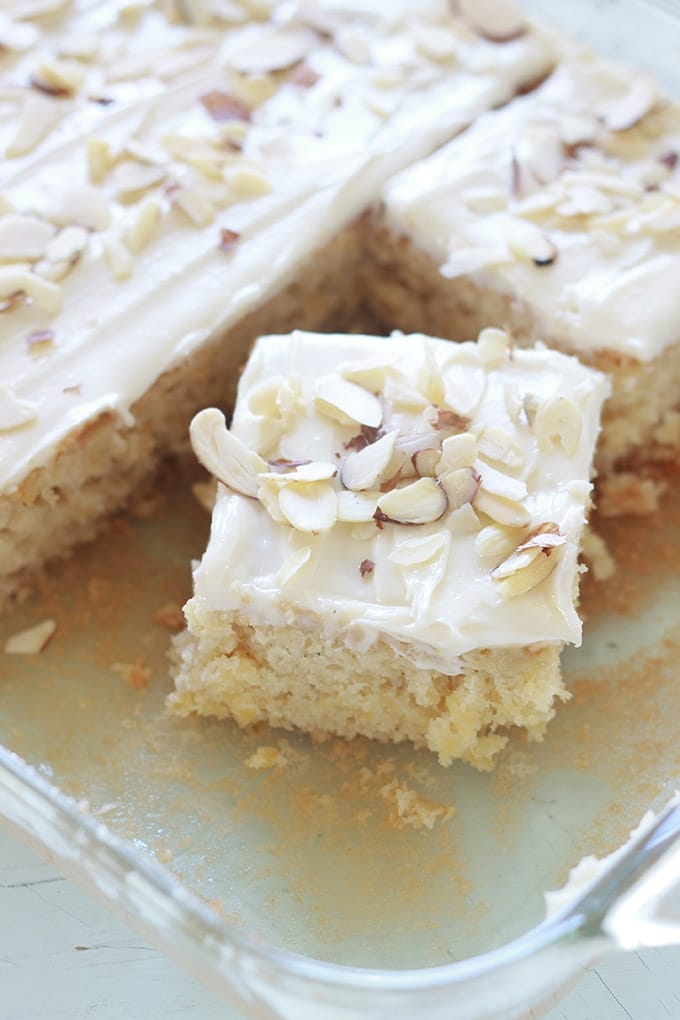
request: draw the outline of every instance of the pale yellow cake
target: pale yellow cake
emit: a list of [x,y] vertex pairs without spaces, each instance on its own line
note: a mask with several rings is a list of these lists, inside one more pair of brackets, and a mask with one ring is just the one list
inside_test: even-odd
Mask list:
[[487,769],[515,726],[540,739],[558,698],[565,697],[558,660],[564,642],[579,643],[581,627],[576,610],[579,544],[589,506],[591,465],[607,383],[601,374],[546,348],[515,350],[507,333],[489,328],[476,343],[452,344],[420,335],[380,337],[296,333],[259,339],[242,376],[231,430],[218,409],[204,410],[192,422],[192,442],[198,457],[220,482],[208,548],[194,575],[194,595],[186,608],[189,631],[178,640],[176,689],[169,701],[174,712],[232,717],[242,726],[257,722],[314,732],[411,742],[435,751],[444,765],[458,758]]

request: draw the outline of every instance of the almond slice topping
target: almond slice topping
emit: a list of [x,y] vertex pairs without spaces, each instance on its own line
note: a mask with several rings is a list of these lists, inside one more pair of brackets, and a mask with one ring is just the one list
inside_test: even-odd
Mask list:
[[554,522],[544,522],[533,529],[517,547],[511,555],[492,571],[492,577],[497,581],[499,592],[508,597],[513,597],[530,591],[543,581],[555,570],[559,557],[554,551],[566,543],[566,539]]
[[479,476],[472,467],[461,467],[439,476],[439,481],[446,494],[450,511],[456,510],[468,503],[472,503],[479,490],[480,480]]
[[356,492],[348,490],[337,492],[337,519],[341,522],[356,524],[372,522],[377,506],[377,502],[381,495],[380,491],[364,492]]
[[27,401],[21,400],[6,384],[0,384],[0,433],[12,431],[28,424],[37,418],[37,410],[36,406]]
[[0,218],[0,262],[34,261],[40,259],[45,253],[55,232],[53,225],[45,221],[29,215],[11,214]]
[[477,440],[473,434],[467,432],[447,437],[442,443],[441,454],[437,467],[437,474],[441,475],[462,468],[471,468],[477,458],[478,448]]
[[245,496],[257,499],[259,482],[258,474],[267,473],[267,464],[258,454],[251,450],[233,433],[227,429],[224,414],[216,408],[207,408],[198,413],[193,419],[190,426],[190,437],[193,450],[201,464],[220,481],[229,488]]
[[377,508],[374,516],[379,526],[384,522],[414,525],[433,522],[441,518],[448,509],[448,500],[443,488],[435,479],[427,477],[381,495],[377,502]]
[[445,536],[441,533],[410,538],[400,542],[388,555],[388,560],[400,566],[406,567],[426,563],[439,553],[446,544]]
[[337,522],[337,495],[328,481],[316,481],[285,486],[279,493],[279,505],[281,513],[288,522],[297,530],[308,533],[318,533],[330,530]]
[[376,428],[382,423],[383,411],[381,401],[373,394],[362,387],[343,378],[336,373],[321,378],[316,384],[315,404],[323,414],[343,424],[358,424]]
[[582,430],[582,415],[576,404],[570,399],[564,396],[557,396],[544,401],[540,402],[537,408],[533,422],[533,429],[538,439],[541,449],[548,450],[555,446],[560,447],[567,456],[573,456],[577,450]]
[[508,42],[526,33],[526,23],[520,8],[511,0],[459,0],[459,9],[461,14],[465,19],[481,36],[494,42]]
[[304,483],[329,480],[337,474],[337,467],[333,464],[319,461],[297,462],[288,462],[274,461],[268,465],[276,469],[272,471],[266,471],[258,475],[261,480],[265,480],[281,487],[289,484]]
[[339,478],[346,489],[358,491],[379,487],[379,482],[391,460],[394,450],[397,434],[395,430],[386,433],[374,442],[357,451],[350,451],[343,460]]
[[658,95],[656,84],[652,76],[640,72],[633,80],[629,90],[621,97],[611,102],[601,111],[606,129],[616,132],[624,131],[633,127],[650,112],[656,102]]

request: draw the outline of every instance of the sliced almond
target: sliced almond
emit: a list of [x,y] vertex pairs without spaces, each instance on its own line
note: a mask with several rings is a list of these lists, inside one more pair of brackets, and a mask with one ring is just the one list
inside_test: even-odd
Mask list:
[[172,188],[170,195],[173,205],[177,206],[192,223],[199,227],[207,226],[214,220],[216,213],[215,207],[206,193],[197,186],[180,185]]
[[479,456],[488,461],[502,465],[511,470],[521,469],[525,461],[524,453],[520,445],[508,430],[498,425],[491,425],[484,428],[478,438],[478,446]]
[[557,396],[539,403],[533,423],[533,429],[539,441],[539,445],[542,450],[549,450],[556,446],[562,449],[567,456],[573,456],[577,450],[582,430],[582,414],[578,407],[570,398],[563,396]]
[[55,232],[54,225],[32,216],[11,213],[0,218],[0,262],[36,261],[44,255]]
[[611,131],[618,132],[627,130],[633,127],[651,111],[658,99],[658,91],[656,83],[651,74],[638,73],[633,79],[627,92],[619,98],[608,103],[600,112],[606,128]]
[[[461,364],[456,361],[452,361],[447,364],[444,374],[445,392],[445,405],[463,416],[471,416],[477,408],[484,395],[487,383],[487,377],[484,367],[477,365]],[[490,346],[483,345],[486,355],[490,357]],[[505,352],[502,356],[504,361]]]
[[558,253],[555,245],[546,234],[534,224],[527,221],[516,219],[512,228],[506,237],[506,241],[511,250],[521,258],[531,262],[538,267],[546,267],[551,265],[556,261]]
[[89,234],[85,228],[78,226],[64,227],[50,242],[46,251],[46,257],[49,263],[65,263],[72,266],[81,256],[89,243]]
[[480,557],[492,559],[499,562],[507,558],[517,547],[521,540],[521,536],[524,532],[520,529],[504,527],[500,525],[490,524],[481,529],[475,540],[475,548]]
[[[337,493],[337,521],[355,524],[365,523],[373,521],[378,499],[381,495],[380,491],[366,492],[356,492],[348,490],[342,490]],[[371,529],[371,534],[375,533]]]
[[144,249],[149,243],[160,222],[161,216],[161,203],[155,196],[147,196],[134,211],[134,214],[125,232],[125,243],[132,252],[138,253]]
[[239,99],[229,93],[218,90],[213,90],[200,96],[200,102],[211,118],[217,122],[237,120],[246,122],[251,120],[251,109]]
[[477,349],[481,359],[488,369],[498,368],[505,364],[508,359],[510,351],[510,337],[504,330],[490,327],[480,331],[477,342]]
[[465,19],[479,34],[485,38],[498,43],[510,41],[526,33],[526,22],[523,14],[519,7],[511,0],[459,0],[459,12]]
[[421,477],[430,477],[434,478],[437,474],[437,467],[440,460],[441,454],[438,449],[425,449],[416,451],[412,458],[412,461],[416,474]]
[[345,488],[355,491],[377,488],[393,456],[397,432],[391,431],[386,433],[374,442],[357,451],[352,451],[346,455],[343,461],[340,473],[340,479]]
[[427,58],[437,62],[448,62],[454,59],[460,46],[460,39],[455,33],[440,25],[433,25],[424,21],[414,24],[411,30],[411,35],[416,48]]
[[13,431],[31,423],[37,419],[37,406],[18,397],[10,387],[5,384],[0,383],[0,433]]
[[59,226],[79,225],[89,230],[98,231],[104,230],[111,224],[111,215],[107,201],[103,193],[91,185],[63,183],[58,189],[54,189],[50,198],[46,215],[51,221]]
[[258,74],[283,70],[291,67],[303,60],[311,50],[318,46],[318,39],[315,33],[305,28],[291,28],[276,28],[268,33],[261,32],[250,42],[243,43],[229,55],[229,65],[246,74]]
[[441,454],[437,467],[437,474],[441,475],[462,468],[471,468],[477,457],[478,452],[477,439],[472,433],[466,432],[446,437],[442,443]]
[[431,478],[421,478],[414,482],[381,495],[377,503],[375,518],[379,523],[386,522],[408,524],[421,524],[436,521],[446,513],[448,506],[447,496],[439,483]]
[[487,463],[477,462],[474,466],[481,477],[482,488],[485,492],[500,496],[505,499],[520,502],[527,497],[527,487],[524,481],[513,477]]
[[264,508],[275,523],[285,523],[285,519],[281,512],[279,502],[279,497],[281,490],[279,486],[265,479],[260,478],[257,493],[257,497]]
[[527,525],[530,521],[530,515],[527,509],[520,502],[497,495],[480,488],[473,499],[473,505],[477,511],[484,514],[499,524],[511,527],[521,527]]
[[62,101],[41,95],[31,95],[26,100],[23,105],[14,137],[7,147],[6,154],[8,158],[16,158],[27,154],[35,149],[51,132],[63,115]]
[[56,315],[61,309],[63,305],[63,294],[61,288],[55,284],[44,279],[23,267],[8,266],[0,268],[0,300],[12,297],[16,294],[24,294],[33,301],[44,311],[50,315]]
[[167,173],[166,169],[161,166],[156,166],[131,160],[125,160],[117,165],[111,175],[111,181],[116,195],[122,202],[133,201],[145,191],[159,184],[165,180]]
[[315,404],[323,414],[343,424],[359,424],[377,428],[382,424],[383,411],[381,400],[365,389],[335,373],[319,378],[315,388]]
[[446,544],[445,534],[438,533],[402,540],[388,555],[388,560],[400,566],[408,567],[426,563],[440,553]]
[[129,250],[118,236],[111,234],[104,234],[102,238],[102,245],[108,266],[115,280],[121,281],[130,277],[134,270],[134,260]]
[[497,583],[499,592],[506,597],[514,597],[534,589],[553,572],[559,560],[558,548],[566,541],[555,524],[548,522],[538,526],[516,549],[511,555],[492,571],[492,576]]
[[268,194],[272,191],[272,186],[264,171],[260,168],[244,161],[229,168],[223,174],[232,197],[237,200],[243,200],[256,198]]
[[78,91],[83,82],[85,75],[85,70],[79,62],[65,59],[40,60],[35,66],[33,78],[37,84],[45,84],[55,95],[70,95]]
[[215,477],[229,488],[251,498],[257,498],[259,482],[258,474],[267,473],[267,464],[257,453],[251,450],[233,433],[227,429],[224,414],[216,408],[207,408],[197,414],[193,419],[190,426],[190,437],[193,450],[201,464]]
[[437,362],[432,348],[427,341],[423,341],[422,347],[423,357],[417,375],[416,384],[421,393],[434,405],[442,405],[445,399],[445,389],[441,369]]
[[284,587],[306,564],[310,560],[312,551],[310,546],[304,546],[291,554],[284,562],[276,573],[276,581],[280,587]]
[[336,492],[328,481],[290,484],[284,487],[279,493],[279,507],[284,518],[297,530],[307,533],[320,533],[330,530],[337,522],[337,499]]
[[273,484],[277,484],[281,487],[291,483],[305,482],[328,481],[337,474],[337,467],[331,463],[316,461],[310,461],[297,464],[293,463],[289,469],[269,471],[259,474],[260,479],[265,479]]
[[52,618],[12,635],[6,642],[4,648],[5,653],[28,655],[38,654],[44,650],[57,629],[57,624]]
[[480,481],[479,476],[472,467],[462,467],[444,473],[439,476],[439,481],[446,494],[450,511],[456,510],[468,503],[472,503],[478,493]]
[[374,361],[347,362],[340,365],[339,370],[340,375],[344,378],[357,384],[373,392],[382,392],[389,370],[389,366],[383,359]]

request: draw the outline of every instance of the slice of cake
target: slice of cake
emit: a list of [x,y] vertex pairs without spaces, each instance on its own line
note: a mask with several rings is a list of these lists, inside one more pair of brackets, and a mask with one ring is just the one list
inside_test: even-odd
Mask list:
[[356,305],[361,214],[378,198],[386,178],[447,140],[482,112],[511,98],[551,70],[553,49],[542,33],[517,16],[512,38],[494,39],[470,17],[452,15],[436,0],[421,4],[416,15],[407,3],[346,5],[333,3],[261,4],[262,21],[246,5],[75,3],[36,6],[22,19],[0,23],[0,361],[0,604],[34,568],[92,534],[101,518],[117,509],[166,452],[184,450],[190,415],[207,402],[228,401],[240,363],[258,332],[346,324]]
[[507,326],[526,344],[537,338],[613,375],[613,395],[605,409],[597,465],[604,472],[633,453],[666,453],[680,448],[680,106],[661,93],[648,75],[602,62],[588,53],[567,51],[557,71],[535,92],[479,119],[468,131],[429,158],[393,179],[386,188],[384,211],[371,246],[373,266],[366,274],[368,296],[375,311],[400,329],[418,328],[457,339],[473,337],[481,326]]
[[601,374],[549,349],[515,350],[504,332],[488,328],[475,343],[452,344],[420,335],[382,337],[295,334],[260,338],[242,376],[231,431],[217,409],[204,410],[191,423],[196,455],[220,482],[208,548],[195,573],[195,594],[186,607],[189,631],[179,639],[176,691],[169,699],[174,712],[233,717],[241,727],[262,720],[274,726],[413,743],[436,751],[444,765],[458,757],[486,769],[515,725],[539,739],[563,691],[558,660],[564,642],[579,643],[581,627],[576,611],[579,542],[589,505],[591,462],[607,383]]

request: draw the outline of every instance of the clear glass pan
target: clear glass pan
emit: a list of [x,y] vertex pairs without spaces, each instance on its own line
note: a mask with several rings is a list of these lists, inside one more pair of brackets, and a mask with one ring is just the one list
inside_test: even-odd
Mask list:
[[[678,782],[677,737],[680,697],[677,675],[680,581],[675,550],[680,549],[680,482],[674,479],[660,515],[650,521],[608,522],[604,530],[622,564],[616,580],[598,589],[586,583],[583,602],[587,620],[584,646],[564,658],[573,699],[559,710],[543,745],[514,744],[491,776],[461,766],[442,771],[430,756],[408,749],[333,742],[315,747],[306,738],[276,733],[243,734],[230,724],[169,720],[162,709],[170,684],[165,656],[169,633],[152,620],[163,603],[181,603],[188,589],[188,562],[204,545],[208,521],[182,486],[169,484],[160,517],[119,521],[108,536],[54,574],[40,596],[3,622],[0,638],[51,615],[59,631],[40,658],[0,659],[0,743],[13,751],[0,754],[0,816],[73,879],[91,890],[197,976],[251,1017],[329,1018],[376,1017],[516,1018],[608,948],[605,937],[575,938],[570,927],[541,933],[508,945],[539,922],[543,912],[542,889],[558,887],[580,855],[605,852],[622,842],[648,806],[663,804]],[[602,51],[654,69],[670,87],[680,90],[680,23],[671,17],[674,4],[586,2],[558,5],[536,0],[526,6],[597,45]],[[396,810],[399,789],[427,797],[436,819],[432,832],[406,825]],[[262,744],[277,749],[280,765],[258,770],[252,757]]]

